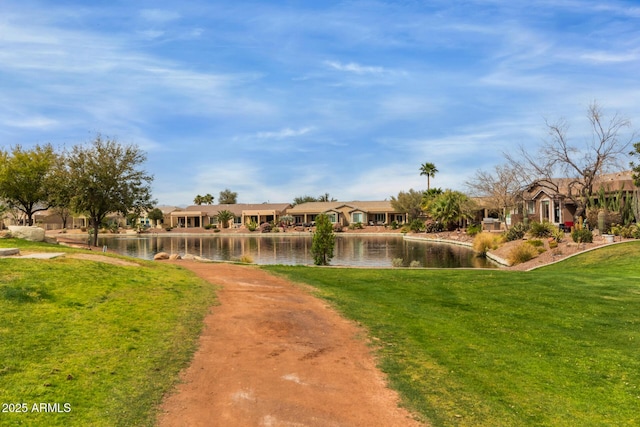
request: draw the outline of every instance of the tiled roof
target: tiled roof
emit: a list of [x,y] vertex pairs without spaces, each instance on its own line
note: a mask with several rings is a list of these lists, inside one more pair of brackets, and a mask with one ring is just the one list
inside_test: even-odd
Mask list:
[[287,214],[292,214],[317,213],[340,209],[346,207],[351,211],[356,210],[360,210],[364,212],[390,212],[394,211],[390,201],[339,201],[335,202],[309,202],[300,204],[287,210]]
[[270,204],[264,203],[266,204],[230,204],[208,205],[194,205],[186,207],[186,211],[193,212],[200,212],[204,214],[212,216],[223,210],[231,211],[237,217],[241,216],[244,211],[275,211],[281,213],[290,205],[286,203]]
[[[618,190],[631,191],[635,188],[631,171],[623,171],[621,172],[604,174],[596,178],[594,182],[594,191],[598,191],[602,187],[607,191],[617,192]],[[554,185],[557,185],[558,193],[563,194],[567,194],[568,192],[569,184],[576,181],[576,179],[568,178],[555,178],[551,180]],[[536,196],[544,187],[544,192],[550,195],[553,195],[554,191],[546,186],[534,184],[533,183],[529,188],[528,196]]]

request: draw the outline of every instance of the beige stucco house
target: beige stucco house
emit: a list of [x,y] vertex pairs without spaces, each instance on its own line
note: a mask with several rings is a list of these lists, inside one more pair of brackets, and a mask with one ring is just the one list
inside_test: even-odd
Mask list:
[[407,222],[407,217],[406,213],[396,211],[392,206],[390,201],[352,201],[350,202],[310,202],[297,205],[287,210],[287,214],[293,216],[295,224],[310,224],[314,222],[316,216],[323,213],[328,215],[332,223],[338,223],[345,226],[352,224],[359,223],[366,225],[389,225],[393,220],[401,224]]
[[[523,201],[522,208],[513,212],[510,217],[511,223],[521,222],[525,216],[531,221],[543,222],[547,221],[555,225],[569,227],[573,225],[577,208],[574,202],[567,196],[572,179],[560,178],[553,181],[553,188],[539,183],[532,184],[523,194]],[[634,184],[631,170],[617,173],[605,174],[597,179],[594,186],[594,193],[598,194],[601,187],[604,191],[605,197],[617,195],[620,191],[632,193],[636,188]]]
[[187,207],[183,210],[171,212],[170,217],[170,226],[186,228],[201,227],[218,224],[217,216],[220,211],[226,210],[233,213],[234,218],[228,225],[229,227],[244,225],[252,221],[258,224],[279,220],[291,205],[287,203],[271,204],[266,203],[264,204],[233,204],[211,205],[195,205]]

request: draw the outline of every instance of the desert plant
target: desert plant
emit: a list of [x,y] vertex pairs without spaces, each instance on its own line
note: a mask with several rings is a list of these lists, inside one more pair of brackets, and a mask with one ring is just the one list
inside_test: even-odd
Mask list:
[[585,228],[581,229],[576,229],[572,231],[571,235],[574,242],[579,243],[591,243],[593,240],[593,233],[589,230]]
[[[587,214],[586,219],[587,223],[591,229],[598,228],[601,234],[609,233],[612,225],[622,223],[622,214],[618,211],[613,211],[605,208],[599,209],[595,208],[591,208],[587,210]],[[603,222],[601,224],[599,220]]]
[[431,220],[427,220],[424,224],[424,229],[426,233],[435,233],[440,232],[444,230],[443,224],[437,221]]
[[505,240],[510,241],[519,240],[523,238],[529,228],[523,223],[518,223],[509,228],[505,233]]
[[257,222],[249,220],[246,224],[247,229],[252,232],[256,230],[258,227],[258,226]]
[[536,239],[533,239],[526,241],[526,243],[531,245],[534,247],[540,247],[544,246],[544,242],[542,240]]
[[425,224],[422,220],[415,218],[409,225],[410,232],[411,231],[417,233],[425,230]]
[[565,233],[559,229],[554,229],[551,234],[551,237],[556,244],[562,242],[565,236]]
[[242,263],[246,263],[251,264],[255,261],[253,259],[250,255],[246,254],[243,254],[240,259],[239,261]]
[[295,218],[291,215],[284,215],[280,217],[280,220],[285,226],[289,226],[293,224],[295,220]]
[[481,224],[472,224],[467,227],[466,232],[468,235],[473,237],[482,231],[482,227]]
[[395,230],[399,228],[399,223],[395,220],[390,223],[390,225],[392,230]]
[[516,265],[530,260],[534,258],[538,255],[538,251],[533,245],[525,243],[521,243],[510,250],[506,260],[512,265]]
[[392,266],[395,267],[402,267],[403,265],[403,259],[401,258],[396,258],[392,259]]
[[486,254],[490,250],[498,248],[499,240],[499,236],[488,232],[484,232],[476,235],[473,242],[473,247],[474,251],[482,255]]
[[549,222],[545,220],[544,222],[532,222],[530,225],[529,232],[531,236],[540,238],[545,237],[549,237],[555,229],[555,226]]
[[269,223],[264,223],[260,225],[260,229],[261,233],[270,233],[272,230],[272,225]]

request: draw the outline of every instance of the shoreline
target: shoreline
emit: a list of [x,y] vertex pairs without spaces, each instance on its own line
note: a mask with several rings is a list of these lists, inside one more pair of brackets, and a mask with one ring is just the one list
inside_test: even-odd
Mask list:
[[[613,244],[623,243],[634,239],[608,243],[594,240],[594,244],[578,245],[566,240],[560,245],[565,249],[562,254],[551,255],[549,250],[545,257],[543,254],[525,263],[512,266],[504,257],[512,245],[518,244],[519,241],[509,242],[495,251],[486,252],[486,258],[495,263],[498,269],[514,271],[531,271],[541,267],[554,264],[576,255]],[[192,231],[169,232],[165,231],[137,233],[133,232],[123,233],[100,233],[100,237],[112,239],[118,238],[127,239],[158,237],[172,237],[185,238],[189,237],[202,238],[216,237],[237,238],[255,237],[264,238],[287,237],[300,237],[307,238],[312,236],[313,231],[293,231],[262,233],[258,231],[250,232],[229,229],[217,232],[200,229],[191,229]],[[404,233],[385,229],[373,231],[361,230],[351,230],[335,233],[339,237],[401,237],[405,240],[459,246],[473,249],[473,238],[464,233],[452,232],[444,232],[432,234],[420,233]],[[85,246],[89,236],[87,232],[60,233],[59,230],[51,230],[46,233],[48,238],[52,239],[61,244],[67,244]],[[380,266],[366,268],[400,268]],[[568,250],[571,246],[574,250]]]

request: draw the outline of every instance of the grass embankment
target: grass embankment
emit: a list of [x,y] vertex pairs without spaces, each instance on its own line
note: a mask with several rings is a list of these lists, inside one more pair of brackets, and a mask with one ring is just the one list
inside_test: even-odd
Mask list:
[[330,301],[348,317],[362,323],[368,330],[379,350],[381,368],[387,373],[392,386],[400,391],[405,404],[436,426],[545,426],[628,426],[640,424],[640,262],[640,242],[602,248],[532,272],[476,271],[326,269],[299,267],[265,267],[270,271],[284,274],[293,280],[314,285],[320,296]]
[[[0,405],[0,425],[95,426],[125,426],[154,425],[155,411],[164,393],[177,381],[179,371],[187,365],[193,352],[207,309],[214,301],[214,288],[191,273],[171,265],[140,261],[138,266],[119,266],[93,261],[60,258],[49,260],[19,259],[0,259]],[[0,247],[20,247],[22,251],[33,250],[64,252],[80,252],[69,248],[0,238]]]

